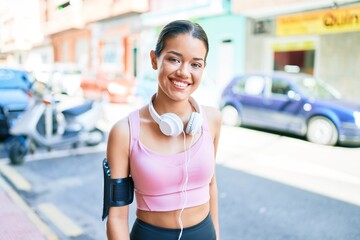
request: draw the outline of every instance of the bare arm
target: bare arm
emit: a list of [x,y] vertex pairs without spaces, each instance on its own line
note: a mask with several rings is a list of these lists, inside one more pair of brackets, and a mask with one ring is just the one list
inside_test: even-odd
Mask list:
[[220,240],[220,231],[219,227],[218,210],[218,193],[215,175],[214,176],[210,184],[210,211],[212,219],[216,233],[216,239],[219,240]]
[[[210,211],[213,223],[215,228],[217,240],[220,240],[220,230],[219,226],[218,209],[218,191],[216,179],[216,175],[214,172],[214,175],[210,184]],[[212,108],[208,111],[208,117],[211,130],[212,130],[214,147],[215,153],[215,157],[214,155],[215,160],[214,164],[216,164],[216,157],[218,142],[220,137],[221,123],[221,113],[217,110]]]
[[[109,134],[107,146],[107,158],[111,172],[111,178],[124,178],[129,176],[129,133],[128,120],[129,119],[125,118],[114,125]],[[109,240],[129,240],[129,225],[128,221],[129,211],[129,206],[122,206],[120,207],[110,207],[106,227],[107,225],[107,236]]]

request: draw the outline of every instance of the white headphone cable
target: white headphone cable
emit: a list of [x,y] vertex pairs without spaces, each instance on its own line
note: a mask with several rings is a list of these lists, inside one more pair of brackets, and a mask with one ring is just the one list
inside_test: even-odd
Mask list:
[[[182,193],[184,197],[184,201],[183,205],[179,214],[178,220],[180,227],[180,233],[178,239],[179,240],[181,239],[183,231],[183,225],[181,217],[186,205],[187,201],[187,186],[189,178],[188,169],[189,159],[190,161],[191,156],[191,152],[186,151],[188,150],[186,146],[186,135],[184,131],[183,130],[184,142],[185,160],[185,180],[182,189]],[[195,136],[191,135],[191,139],[189,147],[190,149],[193,143],[194,137]]]

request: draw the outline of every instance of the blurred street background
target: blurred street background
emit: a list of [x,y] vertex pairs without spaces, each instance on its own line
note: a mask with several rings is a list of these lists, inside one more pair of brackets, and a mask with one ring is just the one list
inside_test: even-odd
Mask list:
[[[219,211],[222,239],[228,240],[279,239],[340,240],[359,239],[360,231],[358,227],[360,223],[360,148],[321,146],[297,138],[245,128],[228,127],[224,126],[219,146],[216,171],[219,190]],[[72,150],[40,151],[25,158],[25,163],[20,166],[8,165],[8,157],[0,158],[0,170],[2,177],[27,204],[31,209],[51,231],[46,231],[40,227],[47,239],[77,239],[96,240],[105,239],[105,224],[101,221],[102,205],[102,173],[101,164],[105,154],[105,144],[94,147],[85,147]],[[130,223],[135,219],[135,204],[131,204]],[[2,224],[6,224],[7,219],[1,219]],[[21,230],[21,225],[16,225],[16,230]],[[124,106],[118,105],[119,111]]]
[[[202,82],[194,97],[200,104],[212,106],[222,111],[224,120],[217,158],[217,176],[219,188],[219,209],[222,240],[360,240],[360,56],[360,0],[181,0],[0,0],[0,240],[16,239],[27,240],[54,239],[98,240],[105,239],[105,223],[101,221],[103,185],[101,163],[105,156],[107,135],[112,125],[130,112],[146,104],[157,89],[156,73],[151,68],[149,53],[154,47],[161,28],[170,21],[178,19],[189,19],[200,24],[208,34],[210,49]],[[39,234],[31,235],[26,224],[15,217],[20,211]],[[135,205],[131,204],[130,223],[134,220]],[[266,75],[274,71],[280,75]],[[10,202],[16,203],[10,208]]]

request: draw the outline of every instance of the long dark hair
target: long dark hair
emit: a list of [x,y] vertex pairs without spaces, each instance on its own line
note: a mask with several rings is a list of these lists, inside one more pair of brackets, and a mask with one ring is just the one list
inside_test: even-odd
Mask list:
[[158,39],[155,50],[155,55],[158,57],[161,53],[165,46],[167,38],[175,37],[181,34],[191,34],[191,36],[200,40],[203,42],[206,48],[206,52],[205,59],[205,61],[209,50],[209,45],[207,35],[201,26],[188,20],[177,20],[169,23],[163,28],[158,38]]

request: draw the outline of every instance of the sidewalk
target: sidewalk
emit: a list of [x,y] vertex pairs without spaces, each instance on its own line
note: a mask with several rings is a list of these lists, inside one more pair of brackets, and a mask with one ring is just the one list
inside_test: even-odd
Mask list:
[[25,202],[11,187],[6,181],[0,173],[0,240],[57,240],[58,238],[38,216]]

